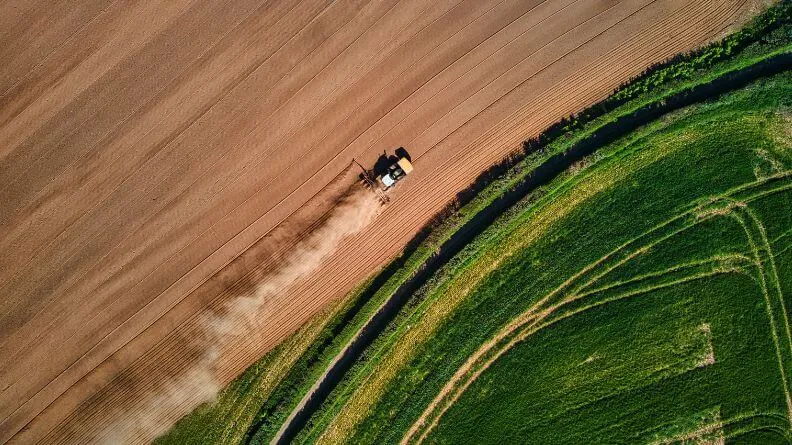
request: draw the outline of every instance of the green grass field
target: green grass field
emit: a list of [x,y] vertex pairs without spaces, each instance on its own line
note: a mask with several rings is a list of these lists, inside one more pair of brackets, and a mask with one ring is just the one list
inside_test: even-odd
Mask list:
[[[610,155],[619,161],[602,160],[588,169],[565,193],[568,197],[592,182],[606,181],[611,171],[657,151],[658,156],[586,201],[501,266],[468,298],[483,312],[501,305],[518,306],[502,296],[511,294],[530,304],[513,321],[500,329],[465,365],[470,368],[456,376],[447,396],[428,412],[426,427],[417,429],[414,438],[443,443],[525,440],[535,443],[646,443],[692,439],[733,438],[750,441],[757,429],[781,443],[791,440],[789,379],[792,374],[792,350],[784,287],[778,270],[788,270],[788,252],[792,210],[792,140],[783,140],[791,122],[746,100],[706,110],[630,143]],[[781,87],[788,99],[792,90]],[[551,268],[552,276],[541,277]]]
[[[664,443],[670,441],[772,443],[789,439],[788,382],[792,351],[786,316],[788,288],[792,282],[792,255],[788,233],[792,227],[792,205],[786,173],[792,162],[792,80],[785,74],[711,103],[695,106],[666,117],[607,147],[530,195],[490,226],[417,292],[384,334],[375,341],[297,437],[297,442],[396,443],[406,436],[411,442],[474,443],[511,441],[541,443]],[[223,390],[215,401],[202,405],[157,441],[160,445],[189,443],[246,444],[268,443],[296,404],[339,351],[375,311],[455,230],[553,154],[563,151],[598,128],[649,103],[792,48],[791,5],[783,4],[763,19],[783,22],[782,28],[765,32],[760,21],[696,55],[684,58],[623,88],[618,104],[605,114],[575,118],[562,134],[494,180],[465,205],[446,216],[422,242],[388,267],[389,274],[373,278],[268,354]]]

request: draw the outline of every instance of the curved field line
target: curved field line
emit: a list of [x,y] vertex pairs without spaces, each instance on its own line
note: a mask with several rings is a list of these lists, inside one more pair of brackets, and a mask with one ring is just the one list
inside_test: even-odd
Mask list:
[[[784,437],[788,443],[792,442],[792,433],[787,425],[787,420],[785,416],[776,412],[768,412],[764,413],[756,413],[753,415],[744,414],[733,417],[728,426],[734,427],[726,436],[727,439],[737,437],[754,431],[767,430],[778,432],[780,436]],[[762,421],[762,423],[757,424],[758,421]]]
[[709,258],[678,264],[669,268],[645,274],[639,275],[627,280],[621,281],[616,281],[606,285],[588,290],[584,292],[574,295],[576,299],[581,299],[588,296],[628,285],[639,283],[643,281],[660,278],[676,272],[691,268],[704,266],[718,263],[727,266],[736,262],[741,262],[753,265],[753,263],[747,256],[740,254],[731,254],[727,255],[715,255]]
[[792,352],[792,332],[790,328],[789,316],[784,301],[784,295],[780,283],[781,283],[775,262],[775,256],[765,228],[760,219],[750,207],[746,207],[742,210],[750,216],[753,222],[758,229],[761,236],[762,246],[767,256],[767,261],[770,266],[771,277],[773,278],[773,285],[775,288],[780,305],[786,334],[791,354]]
[[[768,430],[776,433],[780,436],[784,438],[786,443],[792,443],[792,434],[787,424],[787,419],[782,415],[775,413],[758,413],[753,416],[746,416],[742,419],[738,419],[730,424],[724,426],[731,426],[732,430],[724,436],[726,439],[738,437],[756,431]],[[740,425],[741,422],[745,425]],[[762,423],[757,422],[762,421]]]
[[[708,277],[729,273],[741,273],[749,275],[749,271],[744,268],[734,266],[728,263],[722,263],[719,259],[715,259],[710,263],[713,267],[709,270],[693,273],[656,284],[649,285],[624,292],[580,307],[544,322],[531,329],[526,329],[519,333],[519,337],[509,343],[509,348],[499,351],[499,356],[506,352],[514,345],[525,339],[529,336],[560,321],[589,310],[609,303],[661,289],[670,287]],[[568,304],[583,298],[579,296],[572,296],[563,302],[556,305],[548,311],[548,315],[557,309]],[[727,267],[717,267],[724,264]]]
[[[467,360],[450,379],[402,439],[401,444],[409,443],[417,432],[423,427],[430,416],[434,419],[423,431],[416,442],[421,443],[436,425],[441,417],[464,391],[494,360],[489,360],[483,364],[481,368],[468,378],[460,390],[455,391],[457,384],[473,367],[481,359],[504,340],[512,336],[517,329],[533,320],[547,317],[558,305],[549,308],[538,314],[537,310],[557,295],[571,287],[575,282],[600,266],[621,251],[647,237],[651,237],[676,222],[682,222],[683,226],[668,233],[660,233],[660,238],[649,244],[641,246],[607,268],[605,272],[598,274],[571,292],[570,298],[573,298],[584,289],[612,270],[648,250],[651,246],[703,221],[715,216],[731,214],[735,206],[730,203],[724,206],[718,201],[731,195],[739,195],[744,192],[755,191],[744,198],[753,198],[783,191],[789,188],[790,184],[783,183],[780,187],[774,187],[764,191],[765,186],[773,184],[777,180],[782,180],[789,176],[792,171],[786,171],[777,175],[742,185],[730,190],[718,197],[713,197],[675,216],[622,245],[579,271],[506,326]],[[503,350],[494,354],[496,359],[524,337],[517,333],[518,340],[509,341]],[[441,402],[443,406],[436,415],[432,415],[437,409]],[[789,405],[790,418],[792,418],[792,401]],[[455,395],[449,399],[448,395],[452,390]],[[692,216],[692,220],[684,221]]]
[[728,419],[709,423],[701,426],[696,430],[690,432],[677,435],[670,438],[658,440],[650,443],[650,445],[662,445],[676,443],[686,443],[703,435],[732,426],[736,426],[742,423],[764,420],[762,424],[743,427],[724,435],[724,438],[732,438],[750,432],[765,429],[778,429],[783,432],[783,436],[789,438],[789,431],[777,425],[773,421],[780,420],[786,423],[786,419],[777,415],[776,413],[769,412],[767,413],[748,413],[738,414]]
[[[559,309],[571,303],[581,300],[585,297],[627,284],[644,281],[650,278],[660,278],[678,272],[710,265],[721,265],[704,274],[714,271],[719,272],[739,271],[743,269],[733,264],[747,258],[741,255],[714,256],[706,260],[690,262],[676,265],[664,270],[638,277],[632,280],[583,292],[582,291],[608,273],[624,264],[638,255],[630,255],[628,258],[609,268],[605,271],[590,280],[576,290],[565,294],[567,296],[557,303],[547,307],[531,317],[527,318],[505,337],[499,339],[498,344],[506,341],[511,345],[516,344],[513,337],[521,336],[524,331],[523,326],[531,327],[540,326],[536,330],[542,329],[548,325],[567,317],[563,314],[557,318],[549,319],[550,315]],[[614,301],[625,297],[643,293],[665,287],[655,285],[653,286],[646,286],[635,291],[624,292],[617,298],[607,299],[602,301]],[[600,305],[599,303],[592,303],[579,310],[573,310],[575,314]],[[653,246],[682,231],[678,231],[651,244]],[[691,273],[683,277],[700,276],[702,273]],[[649,246],[638,249],[643,253],[649,250]],[[679,280],[673,280],[671,284],[680,284]]]
[[[792,359],[792,341],[789,324],[782,293],[777,280],[777,275],[771,276],[765,265],[766,261],[771,263],[773,273],[776,273],[772,251],[763,226],[757,216],[746,206],[742,206],[739,211],[730,215],[737,220],[743,227],[754,254],[755,265],[759,273],[760,285],[764,297],[777,359],[787,406],[788,423],[792,427],[792,396],[790,392],[787,368],[784,363],[786,358],[788,360]],[[782,351],[780,335],[786,335],[787,351],[786,356]],[[774,286],[777,290],[778,301],[774,302],[771,298],[769,287]],[[752,233],[749,224],[759,233],[761,245],[757,245],[757,241]],[[785,328],[779,336],[776,317],[781,319]],[[779,303],[781,309],[780,314],[775,314],[773,308],[775,303]],[[762,251],[767,257],[763,258]]]

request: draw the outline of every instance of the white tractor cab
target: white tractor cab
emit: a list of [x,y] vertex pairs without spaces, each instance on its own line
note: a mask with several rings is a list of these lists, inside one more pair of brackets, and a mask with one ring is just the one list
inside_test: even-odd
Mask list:
[[405,157],[400,157],[397,161],[388,167],[388,172],[377,178],[384,188],[386,190],[395,185],[400,180],[412,171],[413,167],[410,161]]

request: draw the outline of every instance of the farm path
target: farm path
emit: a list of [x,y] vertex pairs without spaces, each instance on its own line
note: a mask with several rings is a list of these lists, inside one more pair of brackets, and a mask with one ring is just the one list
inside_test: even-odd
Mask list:
[[[353,182],[348,168],[353,157],[369,165],[384,151],[405,145],[417,168],[392,194],[392,202],[372,225],[343,243],[319,271],[268,302],[255,330],[218,358],[215,379],[226,382],[395,254],[433,215],[487,167],[556,120],[602,98],[621,83],[653,63],[711,40],[745,16],[752,6],[750,0],[545,0],[515,1],[441,0],[237,1],[233,5],[207,0],[87,0],[82,2],[6,0],[0,8],[0,296],[0,443],[71,442],[88,440],[154,393],[160,381],[182,374],[197,357],[183,342],[194,334],[201,313],[249,290],[259,275],[251,269],[275,269],[283,256],[333,203],[324,190]],[[157,421],[171,423],[190,410],[196,402],[189,397]],[[146,442],[150,436],[124,437],[128,442]]]

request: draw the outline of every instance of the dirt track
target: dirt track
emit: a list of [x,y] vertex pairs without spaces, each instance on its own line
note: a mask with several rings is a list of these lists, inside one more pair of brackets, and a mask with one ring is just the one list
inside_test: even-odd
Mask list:
[[[291,228],[257,245],[257,254],[217,275],[218,271],[298,209],[347,168],[354,157],[370,165],[383,150],[405,145],[415,161],[416,171],[392,193],[392,203],[369,229],[345,243],[318,274],[268,303],[258,322],[260,327],[219,358],[218,379],[226,382],[323,306],[395,254],[416,230],[483,169],[559,118],[605,96],[614,87],[652,63],[713,38],[750,7],[745,0],[672,0],[388,1],[337,0],[297,2],[242,0],[230,7],[203,0],[133,2],[88,0],[81,3],[7,0],[0,5],[0,219],[0,403],[0,442],[69,442],[89,438],[117,420],[115,410],[134,411],[162,376],[176,375],[195,359],[196,352],[182,346],[195,328],[198,311],[244,291],[256,275],[247,273],[258,260],[271,269],[311,217],[296,215]],[[168,417],[176,418],[193,403],[188,396]]]

